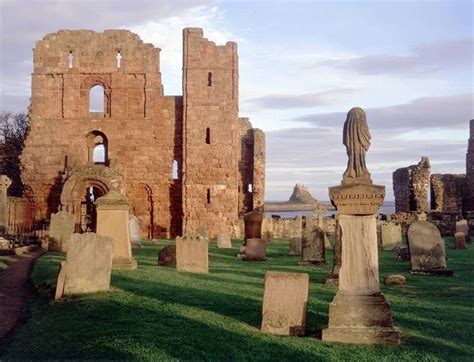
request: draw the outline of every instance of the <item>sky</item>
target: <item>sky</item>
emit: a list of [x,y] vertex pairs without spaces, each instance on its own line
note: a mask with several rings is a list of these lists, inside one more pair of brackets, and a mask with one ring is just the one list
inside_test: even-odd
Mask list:
[[249,117],[254,127],[262,128],[266,134],[266,200],[287,200],[296,182],[305,184],[317,199],[328,200],[328,187],[339,184],[347,162],[346,152],[342,142],[342,128],[347,113],[352,107],[359,106],[365,110],[372,137],[371,146],[367,155],[367,165],[375,183],[386,186],[386,200],[393,200],[392,174],[395,169],[415,164],[425,155],[430,158],[433,173],[464,173],[470,119],[474,118],[474,52],[474,1],[227,1],[205,0],[135,1],[74,0],[66,1],[0,0],[0,110],[25,111],[29,102],[32,67],[32,48],[45,34],[63,29],[90,29],[98,31],[117,28],[129,29],[161,49],[161,72],[166,95],[181,95],[182,29],[186,27],[202,27],[206,37],[220,45],[230,40],[238,42],[240,86],[240,116]]

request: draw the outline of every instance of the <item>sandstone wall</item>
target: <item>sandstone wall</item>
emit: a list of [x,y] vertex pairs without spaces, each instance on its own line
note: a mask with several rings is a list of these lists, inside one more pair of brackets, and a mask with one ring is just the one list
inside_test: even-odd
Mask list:
[[462,174],[433,174],[430,179],[431,187],[431,211],[452,212],[462,212],[463,206],[463,199],[465,192],[465,186],[466,176]]
[[412,165],[408,167],[397,169],[393,174],[393,185],[395,200],[395,206],[396,212],[408,212],[412,211],[421,212],[425,212],[429,211],[428,196],[428,192],[430,184],[430,164],[427,157],[422,157],[421,161],[416,165]]

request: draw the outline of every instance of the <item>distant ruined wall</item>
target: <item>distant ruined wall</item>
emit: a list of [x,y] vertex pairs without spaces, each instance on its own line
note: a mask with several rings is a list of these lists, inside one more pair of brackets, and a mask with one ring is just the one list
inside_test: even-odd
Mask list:
[[408,167],[397,169],[393,174],[393,185],[395,200],[395,206],[396,212],[408,212],[412,211],[421,212],[429,212],[428,196],[430,181],[430,173],[431,169],[428,157],[422,157],[420,162],[416,165],[412,165]]
[[466,156],[466,191],[465,204],[464,209],[467,211],[474,211],[474,118],[470,122],[470,137],[468,143],[468,148]]
[[253,208],[263,208],[264,204],[265,190],[265,159],[266,155],[265,150],[265,135],[263,131],[259,129],[253,129],[254,148],[253,167]]
[[466,174],[433,174],[430,179],[431,187],[431,211],[450,212],[462,212],[463,208],[463,200],[465,193]]

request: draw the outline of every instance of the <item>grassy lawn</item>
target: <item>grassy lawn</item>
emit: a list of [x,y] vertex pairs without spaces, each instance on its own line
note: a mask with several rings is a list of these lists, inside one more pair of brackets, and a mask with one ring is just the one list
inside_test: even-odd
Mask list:
[[[396,261],[393,252],[380,251],[380,277],[395,273],[407,276],[408,285],[404,287],[387,287],[382,284],[382,290],[391,305],[395,322],[402,332],[404,340],[401,346],[377,346],[347,345],[321,342],[318,337],[328,321],[328,305],[335,293],[335,288],[320,283],[329,270],[332,254],[328,251],[328,265],[324,267],[297,266],[298,257],[287,257],[288,241],[274,241],[267,247],[269,261],[251,263],[238,260],[236,256],[240,243],[234,241],[234,249],[217,249],[215,242],[211,242],[210,275],[179,274],[171,267],[157,267],[157,251],[171,241],[160,241],[158,245],[145,244],[144,248],[133,250],[139,266],[136,271],[114,271],[112,277],[112,291],[69,299],[56,304],[43,293],[31,299],[27,307],[27,319],[0,348],[0,359],[128,359],[161,360],[354,360],[362,361],[407,360],[427,361],[442,360],[474,360],[474,246],[462,251],[452,250],[452,239],[447,239],[448,265],[455,273],[454,277],[413,276],[409,274],[409,263]],[[310,275],[310,296],[306,337],[280,337],[259,333],[263,291],[264,275],[267,270],[306,272]],[[32,283],[44,291],[47,284],[54,284],[59,262],[64,256],[59,253],[48,253],[39,259],[32,275]]]

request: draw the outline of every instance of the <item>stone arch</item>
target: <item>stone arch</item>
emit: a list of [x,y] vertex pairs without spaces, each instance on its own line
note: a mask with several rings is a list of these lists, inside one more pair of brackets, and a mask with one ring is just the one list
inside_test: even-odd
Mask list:
[[90,116],[89,111],[89,92],[94,86],[99,85],[104,89],[104,98],[103,117],[107,117],[107,118],[111,116],[111,80],[110,75],[106,74],[91,74],[82,79],[80,90],[81,99],[83,106],[83,113]]
[[[109,166],[108,148],[109,150],[108,140],[107,136],[102,132],[97,130],[93,130],[86,135],[86,140],[88,151],[88,164],[99,164]],[[96,147],[101,145],[103,146],[104,158],[103,162],[99,162],[94,159],[94,154]]]

